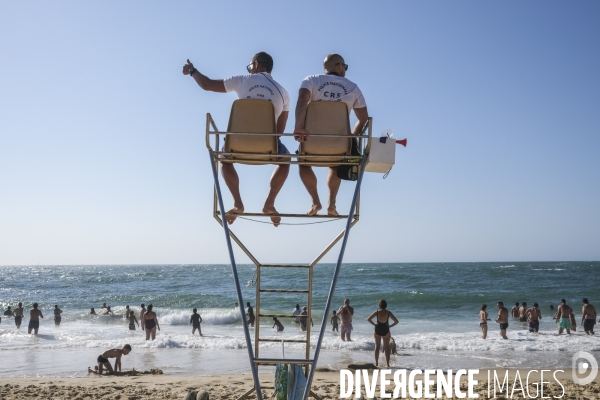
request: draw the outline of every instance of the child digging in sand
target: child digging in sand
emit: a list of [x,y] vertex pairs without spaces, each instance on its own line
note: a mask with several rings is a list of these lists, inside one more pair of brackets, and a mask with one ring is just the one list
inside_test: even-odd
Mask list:
[[[88,366],[88,373],[92,373],[102,375],[104,367],[106,368],[109,374],[113,374],[118,371],[121,371],[121,356],[129,354],[132,349],[130,345],[126,343],[122,349],[111,349],[106,351],[99,356],[98,355],[97,361],[98,365],[93,370]],[[110,358],[116,358],[114,365],[114,371],[108,359]]]

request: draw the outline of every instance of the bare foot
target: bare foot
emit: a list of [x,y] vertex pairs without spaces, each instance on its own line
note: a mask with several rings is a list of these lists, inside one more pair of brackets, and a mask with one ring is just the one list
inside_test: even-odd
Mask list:
[[337,216],[339,215],[335,207],[329,207],[327,211],[327,214],[330,216]]
[[319,204],[313,204],[311,208],[307,214],[307,215],[312,216],[317,214],[322,208],[323,207]]
[[281,221],[281,217],[278,216],[278,213],[274,206],[265,206],[263,209],[263,213],[267,215],[273,215],[270,219],[275,227],[278,227]]
[[227,210],[226,216],[225,216],[228,223],[229,224],[234,224],[232,223],[236,220],[237,216],[233,215],[227,215],[230,214],[242,214],[244,211],[244,207],[236,207],[234,206],[233,208],[228,211]]

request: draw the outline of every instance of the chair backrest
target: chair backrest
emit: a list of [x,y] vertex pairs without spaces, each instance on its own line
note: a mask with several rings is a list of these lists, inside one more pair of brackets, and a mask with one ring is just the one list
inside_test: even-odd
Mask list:
[[[319,134],[328,134],[351,135],[350,125],[348,111],[346,104],[342,102],[326,101],[315,101],[308,104],[305,122],[305,128],[310,134],[306,142],[301,143],[300,148],[299,155],[351,155],[351,138],[341,138],[319,137]],[[319,158],[318,161],[342,161],[339,159]]]
[[[237,132],[276,133],[276,127],[273,104],[269,101],[254,99],[237,99],[232,105],[227,132]],[[272,157],[277,155],[278,149],[277,137],[269,135],[227,135],[225,139],[225,152],[250,153],[262,153],[266,156],[250,156],[246,155],[226,156],[230,160],[275,160],[279,157]]]

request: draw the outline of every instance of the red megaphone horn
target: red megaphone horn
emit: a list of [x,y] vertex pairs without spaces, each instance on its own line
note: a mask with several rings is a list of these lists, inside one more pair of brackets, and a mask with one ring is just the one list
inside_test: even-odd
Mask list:
[[396,144],[399,144],[405,147],[406,147],[407,143],[407,139],[406,138],[401,140],[396,140]]

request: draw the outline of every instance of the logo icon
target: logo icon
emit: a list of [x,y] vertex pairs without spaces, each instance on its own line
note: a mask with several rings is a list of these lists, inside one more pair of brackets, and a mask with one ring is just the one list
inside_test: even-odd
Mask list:
[[[574,355],[572,359],[572,377],[575,384],[582,385],[586,385],[592,382],[596,377],[598,373],[598,364],[596,360],[593,355],[587,352],[581,351],[577,351]],[[586,374],[590,374],[586,376]]]

